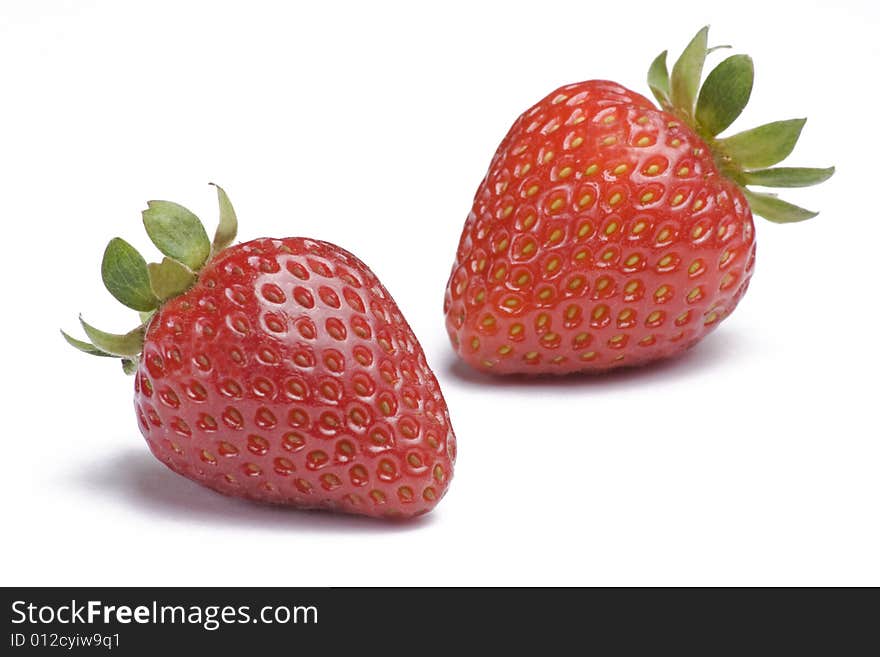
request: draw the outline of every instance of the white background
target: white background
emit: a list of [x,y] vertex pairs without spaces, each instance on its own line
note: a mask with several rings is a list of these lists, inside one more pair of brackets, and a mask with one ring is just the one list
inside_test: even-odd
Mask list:
[[[7,585],[299,585],[484,584],[880,585],[880,449],[877,425],[879,219],[877,215],[878,4],[869,2],[725,3],[729,9],[709,9],[704,2],[612,2],[386,3],[5,1],[0,6],[0,220],[2,227],[2,524],[0,583]],[[442,297],[459,232],[494,149],[518,113],[563,83],[592,78],[614,79],[644,94],[647,64],[665,47],[677,53],[705,22],[713,44],[730,43],[755,57],[757,73],[753,101],[736,126],[809,115],[793,164],[839,167],[830,183],[786,196],[822,214],[805,224],[778,226],[760,221],[757,273],[741,306],[713,335],[683,358],[655,367],[605,376],[514,383],[473,374],[455,362],[443,328]],[[459,461],[450,492],[433,514],[408,525],[268,508],[224,498],[179,478],[151,458],[134,422],[131,381],[111,362],[78,354],[61,342],[59,326],[75,332],[78,311],[106,330],[126,330],[134,319],[101,288],[98,263],[108,238],[119,234],[152,255],[138,215],[148,198],[176,199],[213,223],[217,211],[209,180],[224,184],[238,210],[242,237],[304,235],[332,241],[357,253],[385,282],[420,338],[444,390],[459,441]]]

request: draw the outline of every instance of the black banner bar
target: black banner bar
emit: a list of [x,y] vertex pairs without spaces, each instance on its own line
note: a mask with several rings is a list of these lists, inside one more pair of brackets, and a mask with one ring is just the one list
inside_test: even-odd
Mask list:
[[479,638],[498,646],[540,646],[542,654],[553,648],[598,646],[597,641],[624,653],[641,646],[704,649],[708,655],[720,647],[757,651],[774,650],[787,654],[798,644],[833,654],[862,654],[866,645],[878,650],[878,637],[867,632],[875,624],[879,600],[874,589],[625,589],[293,588],[9,588],[3,589],[5,629],[0,655],[85,653],[135,654],[192,647],[202,650],[243,651],[250,655],[255,648],[314,648],[329,656],[356,649],[361,655],[418,653],[421,641],[455,654],[466,649],[468,639]]

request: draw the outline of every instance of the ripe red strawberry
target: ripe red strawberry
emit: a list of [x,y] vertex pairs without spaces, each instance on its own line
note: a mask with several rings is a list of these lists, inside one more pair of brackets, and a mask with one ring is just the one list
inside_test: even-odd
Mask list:
[[122,357],[125,368],[135,374],[135,404],[139,426],[153,454],[175,472],[224,494],[303,508],[323,508],[375,516],[416,516],[432,509],[448,489],[455,458],[455,439],[442,393],[417,340],[390,295],[364,263],[333,244],[301,238],[259,239],[231,247],[237,222],[227,196],[218,188],[222,219],[212,247],[199,220],[185,208],[169,202],[150,202],[143,219],[151,239],[167,258],[160,264],[148,265],[130,245],[118,238],[109,243],[101,269],[106,287],[119,300],[144,314],[144,323],[127,335],[110,335],[83,323],[91,344],[65,336],[73,346],[96,355]]
[[697,95],[707,48],[707,27],[699,32],[668,75],[665,52],[654,61],[648,81],[663,110],[640,95],[609,81],[589,81],[561,87],[520,116],[502,141],[479,188],[460,241],[445,297],[446,324],[454,348],[469,365],[496,373],[563,373],[639,364],[677,354],[699,341],[731,313],[747,289],[756,256],[752,212],[776,222],[800,221],[815,215],[768,194],[749,191],[745,185],[793,187],[815,184],[829,178],[834,169],[771,168],[791,153],[805,120],[778,121],[728,138],[717,138],[743,110],[752,89],[753,65],[747,55],[732,55],[711,72]]

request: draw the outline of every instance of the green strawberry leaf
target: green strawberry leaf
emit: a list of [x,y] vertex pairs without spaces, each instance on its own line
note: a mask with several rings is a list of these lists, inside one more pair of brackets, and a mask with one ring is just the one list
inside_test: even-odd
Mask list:
[[148,264],[149,281],[153,291],[158,298],[163,301],[182,293],[194,284],[197,278],[196,274],[177,261],[166,257],[159,263],[152,263]]
[[123,372],[127,375],[134,375],[137,370],[137,361],[132,359],[124,358],[121,360]]
[[785,159],[794,149],[806,119],[791,119],[766,124],[717,141],[718,147],[741,167],[746,169],[770,167]]
[[669,83],[669,75],[666,62],[667,55],[667,51],[663,51],[653,62],[650,67],[647,78],[648,84],[654,96],[663,109],[668,109],[671,107]]
[[88,354],[103,357],[116,357],[99,349],[90,343],[74,338],[62,330],[61,331],[62,335],[68,344],[81,351]]
[[734,55],[724,60],[709,73],[700,91],[696,106],[695,118],[702,134],[708,137],[714,137],[730,126],[741,113],[749,100],[754,80],[754,69],[752,59],[746,55]]
[[134,247],[121,238],[113,238],[108,244],[104,253],[101,268],[102,279],[107,290],[119,301],[128,307],[140,311],[148,311],[157,308],[158,302],[151,289],[146,262]]
[[146,328],[140,326],[124,335],[106,333],[88,324],[80,317],[80,322],[87,336],[95,347],[108,354],[123,357],[133,357],[138,355],[142,350]]
[[835,168],[813,168],[780,167],[776,168],[756,170],[743,172],[742,177],[744,184],[771,187],[804,187],[818,184],[830,178],[835,173]]
[[220,217],[218,226],[213,241],[213,249],[215,254],[230,245],[234,240],[236,236],[238,227],[236,214],[232,205],[225,191],[218,184],[210,183],[216,187],[220,209]]
[[815,217],[818,213],[807,210],[782,200],[772,194],[760,193],[749,190],[743,190],[745,196],[753,213],[757,214],[775,223],[791,223],[801,221]]
[[143,222],[150,238],[162,254],[184,264],[194,271],[198,271],[204,264],[210,255],[211,244],[204,227],[196,215],[186,208],[176,203],[165,201],[149,201],[147,210],[143,211]]
[[694,106],[701,79],[703,66],[707,52],[708,25],[699,31],[685,49],[672,68],[670,80],[672,106],[687,117],[693,117],[694,111]]

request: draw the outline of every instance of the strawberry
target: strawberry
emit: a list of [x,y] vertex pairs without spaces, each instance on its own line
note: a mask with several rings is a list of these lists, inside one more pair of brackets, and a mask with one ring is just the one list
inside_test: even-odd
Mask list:
[[152,453],[173,471],[223,494],[302,508],[323,508],[373,516],[415,516],[431,510],[445,493],[453,473],[456,444],[444,398],[416,338],[388,292],[363,262],[334,244],[303,238],[258,239],[230,247],[238,224],[226,194],[218,187],[222,219],[212,245],[198,217],[178,204],[152,200],[142,217],[149,236],[166,258],[149,266],[133,247],[116,237],[103,254],[102,275],[107,289],[122,303],[142,313],[142,324],[124,336],[105,333],[82,321],[89,343],[63,335],[76,348],[95,355],[121,357],[125,371],[134,374],[135,406],[139,427]]
[[805,122],[801,119],[775,122],[725,138],[717,137],[739,116],[751,93],[754,66],[747,55],[734,55],[721,62],[699,87],[707,48],[707,27],[693,39],[668,75],[665,51],[651,65],[648,82],[661,107],[613,82],[593,80],[560,87],[520,116],[502,141],[479,188],[463,230],[445,297],[446,328],[460,358],[479,370],[498,373],[567,373],[641,364],[678,354],[702,339],[732,312],[748,287],[756,258],[752,212],[775,222],[796,222],[816,215],[769,194],[749,190],[747,185],[797,187],[819,183],[831,176],[834,168],[771,168],[790,154]]

